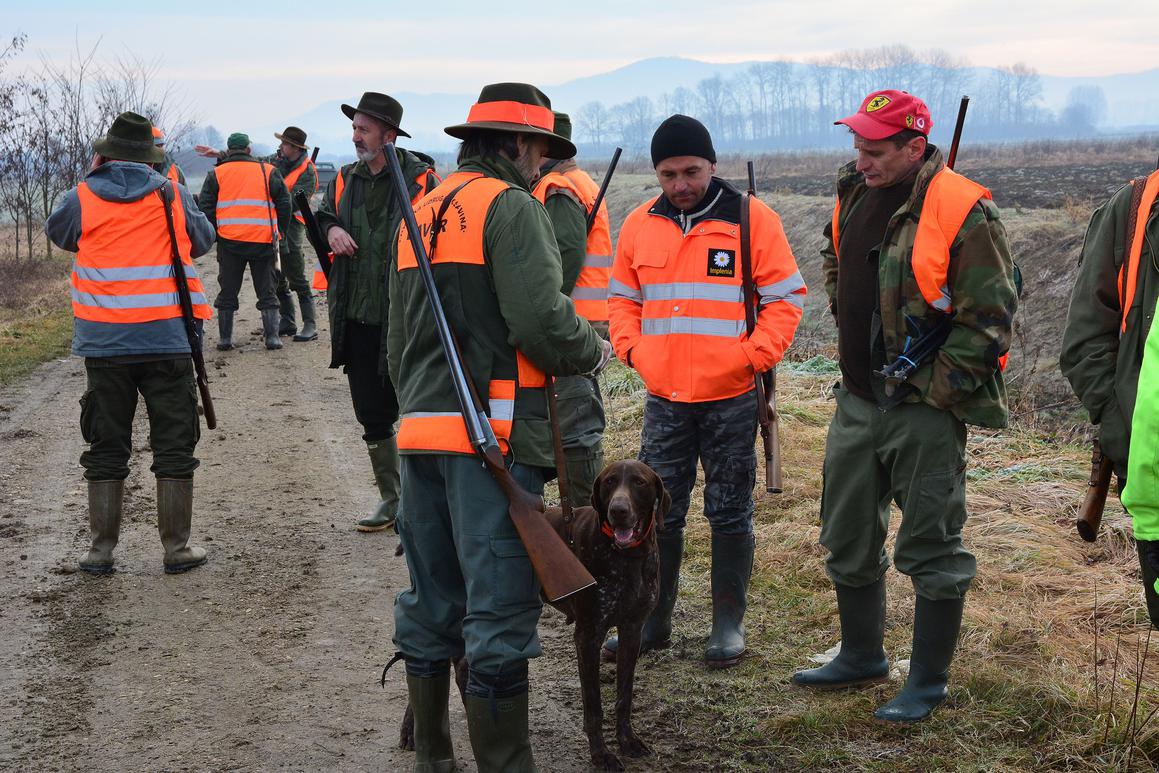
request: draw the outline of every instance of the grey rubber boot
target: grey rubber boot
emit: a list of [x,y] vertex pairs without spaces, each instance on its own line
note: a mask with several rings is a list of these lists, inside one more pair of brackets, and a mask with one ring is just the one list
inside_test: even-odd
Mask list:
[[832,661],[820,667],[804,670],[794,674],[792,680],[794,685],[823,690],[840,689],[883,682],[888,679],[888,660],[883,648],[886,599],[885,580],[883,576],[877,582],[858,588],[836,585],[836,590],[841,630],[840,652]]
[[302,342],[316,340],[318,337],[316,326],[316,313],[312,294],[309,290],[298,293],[299,304],[301,308],[301,313],[303,324],[301,330],[292,338],[296,342]]
[[193,483],[192,479],[175,479],[157,478],[157,505],[158,527],[164,550],[164,571],[171,574],[181,573],[206,563],[207,555],[204,549],[187,545],[191,528]]
[[233,341],[232,343],[235,310],[229,310],[217,309],[218,318],[219,341],[216,346],[217,350],[222,351],[233,350]]
[[441,675],[423,678],[407,675],[409,702],[414,717],[414,741],[416,758],[413,769],[414,773],[449,773],[456,768],[449,722],[448,702],[449,698],[450,674],[449,670]]
[[712,549],[711,588],[713,615],[712,629],[705,652],[706,665],[713,668],[723,668],[733,666],[741,660],[747,650],[743,620],[747,607],[747,589],[750,581],[755,551],[755,538],[753,534],[735,535],[725,535],[713,533],[711,543]]
[[510,697],[490,698],[466,694],[464,700],[470,740],[479,773],[536,773],[536,769],[529,740],[528,711],[528,695],[526,691]]
[[278,295],[279,307],[279,319],[278,332],[280,336],[293,336],[297,331],[293,295],[289,292]]
[[[661,533],[658,539],[658,546],[660,567],[659,590],[657,604],[645,624],[642,634],[641,653],[671,647],[672,618],[678,593],[679,573],[684,547],[684,532],[676,533]],[[602,657],[605,661],[615,662],[618,645],[618,636],[612,636],[603,644]]]
[[277,308],[261,310],[262,325],[265,347],[268,350],[274,350],[281,349],[283,345],[280,340],[278,333],[279,318],[280,314]]
[[111,574],[114,570],[113,550],[118,542],[121,522],[124,484],[123,480],[104,480],[102,481],[88,481],[88,511],[91,541],[91,547],[87,554],[79,560],[79,568],[86,573],[97,575]]
[[916,602],[912,651],[909,672],[905,686],[899,695],[874,713],[876,719],[889,722],[915,722],[926,718],[947,696],[948,671],[952,661],[961,624],[965,599],[931,601],[918,596]]
[[396,437],[392,436],[379,441],[368,442],[367,447],[376,483],[381,499],[375,510],[371,515],[356,522],[357,531],[372,532],[385,530],[393,525],[397,516],[400,488],[399,465],[399,456]]

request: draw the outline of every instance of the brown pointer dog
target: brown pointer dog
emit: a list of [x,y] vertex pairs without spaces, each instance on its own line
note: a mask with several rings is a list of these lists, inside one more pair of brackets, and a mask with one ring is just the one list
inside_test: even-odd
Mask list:
[[643,625],[657,602],[659,585],[659,561],[656,532],[663,524],[671,499],[658,475],[641,461],[629,460],[609,464],[595,480],[590,507],[575,507],[570,533],[559,507],[547,509],[548,520],[597,581],[597,585],[553,604],[575,622],[574,639],[576,647],[584,713],[584,729],[588,737],[592,763],[597,769],[619,771],[624,769],[616,755],[607,750],[603,736],[599,672],[601,647],[611,626],[618,628],[616,724],[616,735],[621,754],[636,758],[650,753],[647,746],[631,728],[634,674],[641,644]]

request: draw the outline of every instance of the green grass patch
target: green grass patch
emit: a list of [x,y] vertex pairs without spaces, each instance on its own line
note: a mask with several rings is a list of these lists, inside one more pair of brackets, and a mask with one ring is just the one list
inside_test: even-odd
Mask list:
[[0,324],[0,385],[6,385],[27,374],[44,362],[68,353],[71,340],[73,316],[68,309],[59,309],[38,317]]

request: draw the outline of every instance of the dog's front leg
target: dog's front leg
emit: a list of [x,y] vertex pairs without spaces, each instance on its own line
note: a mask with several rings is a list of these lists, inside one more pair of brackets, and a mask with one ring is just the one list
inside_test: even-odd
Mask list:
[[617,739],[621,753],[631,757],[638,757],[650,754],[650,749],[634,732],[631,725],[631,717],[634,687],[634,674],[642,641],[642,625],[619,626],[619,643],[616,666],[617,690],[616,716],[617,720]]
[[598,770],[622,771],[623,767],[616,755],[608,750],[604,741],[602,726],[603,716],[599,676],[599,652],[606,630],[602,632],[584,630],[578,623],[575,630],[575,638],[579,676],[582,696],[584,730],[588,738],[592,765]]

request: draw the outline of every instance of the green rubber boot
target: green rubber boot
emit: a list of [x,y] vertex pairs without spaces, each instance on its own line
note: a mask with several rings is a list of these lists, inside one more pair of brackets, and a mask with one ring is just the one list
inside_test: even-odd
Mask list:
[[292,294],[288,292],[278,295],[280,317],[278,327],[278,332],[280,336],[292,336],[297,332],[297,328]]
[[235,311],[231,310],[217,309],[218,317],[219,341],[216,346],[217,350],[222,351],[228,351],[233,349],[233,344],[232,340],[233,332]]
[[91,540],[91,547],[87,554],[79,560],[79,568],[86,573],[97,575],[111,574],[114,570],[113,551],[119,539],[119,531],[121,523],[124,480],[103,480],[101,481],[88,481],[88,510]]
[[456,768],[449,723],[448,702],[449,698],[450,671],[434,677],[424,678],[407,675],[409,702],[414,717],[414,740],[416,757],[413,769],[414,773],[449,773]]
[[840,652],[832,661],[820,667],[797,672],[792,677],[792,683],[799,686],[823,690],[841,689],[883,682],[888,679],[888,660],[883,648],[886,598],[885,581],[884,576],[876,582],[859,588],[837,585],[836,590],[841,630]]
[[537,768],[534,762],[529,739],[528,710],[528,694],[526,691],[511,697],[497,698],[481,697],[469,694],[463,696],[470,739],[479,773],[535,773]]
[[753,566],[755,547],[754,534],[726,535],[713,533],[712,538],[711,590],[713,606],[713,623],[705,654],[706,664],[712,668],[725,668],[738,664],[747,651],[743,620],[747,607],[747,591]]
[[169,479],[157,478],[157,505],[158,527],[164,550],[164,571],[170,574],[182,573],[206,563],[207,555],[203,548],[188,545],[191,527],[193,479]]
[[303,324],[301,330],[293,336],[293,341],[298,342],[314,341],[319,337],[316,327],[316,313],[312,293],[308,290],[298,293],[299,302]]
[[[658,546],[660,566],[659,591],[656,606],[645,623],[642,634],[641,653],[671,647],[672,618],[678,593],[679,573],[684,547],[684,532],[673,533],[661,532],[658,538]],[[615,662],[618,645],[618,636],[612,636],[607,639],[602,649],[602,659],[607,662]]]
[[376,483],[381,499],[373,514],[356,522],[356,529],[363,532],[375,532],[384,530],[394,525],[398,510],[400,486],[399,469],[399,456],[396,437],[392,436],[379,441],[368,442],[367,446]]
[[916,602],[912,651],[909,674],[902,692],[891,701],[877,710],[874,715],[880,721],[904,723],[919,721],[926,718],[947,696],[948,672],[954,653],[963,615],[964,599],[930,601],[918,595]]

